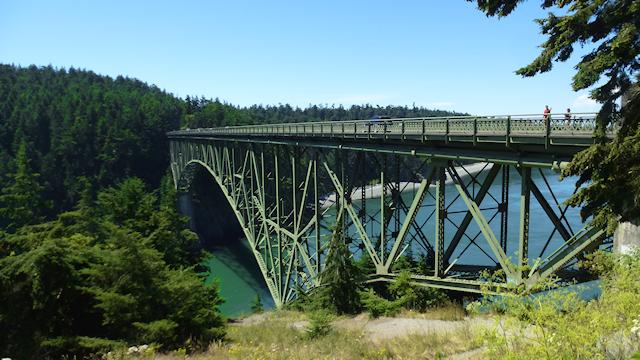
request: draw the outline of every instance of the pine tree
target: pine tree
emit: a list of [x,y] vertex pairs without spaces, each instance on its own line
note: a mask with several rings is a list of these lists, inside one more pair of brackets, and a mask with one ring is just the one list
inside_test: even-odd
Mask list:
[[[619,221],[632,221],[640,218],[640,91],[637,86],[640,81],[640,4],[633,0],[542,0],[542,8],[547,9],[555,7],[562,11],[560,15],[550,11],[546,19],[537,19],[542,33],[548,37],[543,44],[541,53],[528,65],[515,72],[520,75],[527,77],[550,71],[554,61],[564,62],[569,59],[576,45],[594,44],[593,50],[583,56],[577,65],[572,84],[574,91],[591,88],[591,97],[601,103],[602,107],[597,116],[596,143],[587,149],[577,154],[564,172],[564,176],[579,176],[577,186],[583,186],[568,202],[574,206],[582,206],[582,219],[593,216],[593,223],[598,226],[606,226],[609,232],[613,232]],[[490,16],[507,17],[523,0],[466,0],[472,2],[477,2],[478,8]],[[613,142],[604,139],[605,130],[617,125],[621,126]],[[621,114],[617,112],[616,101],[623,95],[628,96],[628,101]]]
[[[324,268],[320,276],[321,287],[318,294],[319,300],[326,308],[331,308],[339,314],[347,314],[359,312],[361,306],[360,296],[358,292],[361,281],[361,274],[358,268],[351,259],[351,254],[341,235],[341,231],[337,231],[331,241]],[[341,228],[342,224],[340,222],[336,227]]]
[[251,311],[254,313],[261,313],[265,310],[264,309],[260,295],[257,292],[256,295],[253,300],[251,304]]
[[9,184],[0,190],[0,224],[4,224],[5,229],[10,232],[14,231],[23,226],[29,224],[34,224],[42,220],[44,215],[49,207],[49,204],[43,200],[41,195],[43,187],[38,180],[40,175],[32,171],[27,153],[27,146],[25,141],[20,144],[15,160],[15,172],[9,175]]

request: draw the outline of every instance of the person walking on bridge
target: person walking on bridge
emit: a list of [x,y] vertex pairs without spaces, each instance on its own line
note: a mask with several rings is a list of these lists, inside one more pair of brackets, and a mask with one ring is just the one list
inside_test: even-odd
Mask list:
[[543,119],[545,119],[545,120],[549,117],[551,112],[551,108],[547,105],[545,105],[545,108],[543,112]]
[[569,128],[571,125],[571,119],[572,117],[570,108],[567,108],[565,113],[564,116],[565,123],[565,127]]

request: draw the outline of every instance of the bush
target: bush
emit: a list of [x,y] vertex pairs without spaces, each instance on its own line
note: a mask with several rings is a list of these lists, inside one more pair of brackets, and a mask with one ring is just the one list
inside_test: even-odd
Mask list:
[[411,281],[411,277],[409,272],[405,270],[401,272],[394,282],[389,285],[389,290],[395,301],[399,302],[401,306],[409,310],[425,311],[428,309],[445,303],[448,299],[442,291],[434,288],[414,285]]
[[306,330],[306,339],[314,339],[325,336],[332,331],[331,322],[332,318],[329,312],[323,311],[317,311],[311,313],[309,317],[310,322]]
[[251,304],[251,309],[252,313],[262,313],[264,310],[260,295],[256,293],[256,295]]
[[637,300],[640,296],[640,252],[633,255],[598,255],[591,258],[597,262],[590,267],[603,271],[601,279],[602,296],[598,299],[587,301],[581,300],[576,293],[566,289],[554,291],[527,298],[504,297],[504,312],[511,317],[497,328],[484,331],[482,335],[491,357],[503,359],[537,359],[541,358],[580,359],[627,358],[640,349],[640,335],[634,332],[635,321],[640,318],[640,304]]
[[383,298],[377,295],[372,289],[367,289],[369,290],[359,292],[362,299],[362,304],[364,305],[364,309],[369,313],[371,317],[376,318],[382,316],[392,316],[398,313],[402,307],[402,301],[391,301]]

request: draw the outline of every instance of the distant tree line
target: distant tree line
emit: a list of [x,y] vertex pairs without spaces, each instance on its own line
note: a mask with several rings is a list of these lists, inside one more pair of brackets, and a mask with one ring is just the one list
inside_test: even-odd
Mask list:
[[309,105],[305,108],[293,107],[287,104],[271,105],[254,105],[247,107],[241,107],[222,102],[218,99],[210,100],[210,99],[187,96],[185,100],[186,108],[183,124],[184,127],[194,128],[276,123],[308,122],[315,121],[335,121],[369,119],[375,116],[387,116],[392,118],[413,117],[430,117],[468,115],[469,114],[440,110],[430,109],[423,107],[394,106],[354,105],[346,108],[341,105]]

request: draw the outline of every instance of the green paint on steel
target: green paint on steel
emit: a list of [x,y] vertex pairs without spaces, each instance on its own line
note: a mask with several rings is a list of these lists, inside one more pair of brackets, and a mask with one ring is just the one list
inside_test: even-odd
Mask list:
[[[475,220],[495,259],[510,280],[524,280],[529,287],[545,277],[555,274],[573,259],[602,242],[605,233],[600,229],[583,229],[570,238],[558,216],[530,177],[530,167],[551,168],[592,141],[587,120],[570,134],[553,121],[513,116],[490,117],[391,120],[388,124],[376,124],[369,121],[311,123],[216,129],[199,129],[169,133],[171,170],[176,188],[187,191],[195,174],[195,166],[202,166],[212,175],[238,220],[248,241],[275,303],[279,307],[294,298],[296,289],[308,291],[320,285],[319,279],[330,238],[339,235],[360,245],[375,267],[369,281],[393,281],[392,265],[407,249],[411,240],[421,244],[429,256],[427,268],[434,269],[434,277],[411,273],[412,281],[419,285],[479,293],[487,284],[479,275],[484,265],[462,265],[449,261],[471,221]],[[512,166],[523,174],[519,238],[520,264],[526,259],[529,193],[534,195],[564,241],[563,245],[544,260],[537,259],[525,279],[511,265],[502,244],[498,241],[480,207],[499,171],[508,172]],[[375,214],[364,214],[366,197],[361,198],[360,214],[350,198],[354,189],[365,186],[368,179],[356,172],[364,172],[365,166],[375,166],[367,171],[380,181],[380,210]],[[424,224],[418,223],[416,214],[423,208],[430,185],[435,181],[435,242],[433,248],[422,231]],[[401,176],[410,176],[415,159],[428,166],[411,203],[408,207],[399,195]],[[454,163],[463,160],[492,162],[466,185],[457,173]],[[456,201],[456,197],[445,200],[447,171],[464,205],[464,218],[447,216],[446,208]],[[445,219],[458,229],[452,239],[445,239],[444,225]],[[356,167],[349,164],[349,152],[359,151]],[[320,197],[333,193],[337,202],[332,205]],[[509,289],[512,283],[490,284],[495,288]],[[379,224],[379,234],[371,226],[372,222]],[[503,193],[509,189],[503,178]],[[387,189],[391,189],[391,198],[386,197]],[[386,154],[394,154],[388,161]]]

